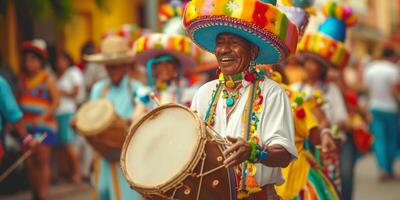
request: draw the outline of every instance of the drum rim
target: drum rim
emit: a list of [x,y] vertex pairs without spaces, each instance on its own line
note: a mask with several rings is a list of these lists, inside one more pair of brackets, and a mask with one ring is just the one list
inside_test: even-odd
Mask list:
[[79,134],[85,137],[94,137],[99,133],[103,132],[105,130],[112,124],[114,120],[110,120],[106,123],[103,123],[98,129],[94,131],[90,131],[84,130],[79,129],[78,123],[79,123],[78,117],[80,116],[79,113],[80,113],[79,111],[83,109],[85,105],[93,104],[97,102],[104,102],[104,104],[108,107],[112,108],[112,113],[114,114],[110,117],[113,119],[118,118],[118,116],[115,111],[115,109],[113,106],[112,102],[107,99],[103,98],[99,99],[90,101],[81,106],[81,108],[77,110],[77,111],[75,115],[77,121],[76,125],[76,129]]
[[164,109],[169,108],[180,108],[189,112],[194,118],[198,123],[198,130],[201,134],[196,138],[197,140],[193,153],[189,162],[185,163],[185,166],[182,167],[182,172],[186,172],[191,171],[196,167],[199,160],[200,160],[200,156],[197,155],[201,153],[201,148],[204,148],[205,144],[202,140],[202,138],[205,138],[205,129],[204,124],[195,112],[184,106],[179,104],[169,103],[158,107],[154,109],[145,115],[141,117],[141,119],[135,123],[131,125],[127,136],[122,147],[120,162],[123,174],[125,178],[128,182],[130,186],[139,192],[150,193],[156,193],[162,190],[168,190],[170,186],[175,184],[181,180],[185,179],[188,175],[184,173],[179,174],[179,173],[175,175],[165,182],[156,186],[152,187],[145,186],[137,183],[130,179],[127,169],[125,156],[127,153],[127,149],[133,136],[135,131],[139,128],[139,126],[149,118],[155,113],[159,112]]

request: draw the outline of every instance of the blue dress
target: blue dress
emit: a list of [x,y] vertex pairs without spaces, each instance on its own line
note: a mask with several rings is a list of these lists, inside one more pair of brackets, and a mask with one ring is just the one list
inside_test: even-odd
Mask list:
[[[111,162],[99,156],[95,159],[94,182],[95,186],[94,199],[101,200],[138,200],[142,199],[140,194],[131,189],[123,175],[121,167],[119,162]],[[126,75],[118,86],[110,84],[110,80],[106,79],[99,81],[93,86],[90,97],[90,100],[96,100],[102,97],[103,90],[107,85],[109,88],[105,97],[114,105],[114,108],[119,116],[123,119],[127,119],[131,117],[134,110],[134,105],[132,101],[136,97],[135,93],[140,87],[144,87],[138,82],[134,81],[127,76]]]

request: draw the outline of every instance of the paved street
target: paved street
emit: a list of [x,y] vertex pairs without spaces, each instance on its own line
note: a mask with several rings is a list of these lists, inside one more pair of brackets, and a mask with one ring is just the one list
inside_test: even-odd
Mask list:
[[400,200],[400,159],[397,159],[396,166],[395,168],[397,173],[397,180],[392,181],[388,182],[382,183],[377,180],[378,174],[377,168],[376,166],[375,159],[372,155],[368,155],[357,163],[357,167],[355,176],[356,176],[355,196],[354,197],[355,200]]
[[[400,200],[400,160],[397,161],[396,165],[396,169],[398,180],[382,183],[377,180],[378,172],[375,165],[375,160],[372,155],[368,155],[360,160],[357,164],[356,175],[355,200]],[[87,185],[83,184],[77,185],[73,185],[63,184],[61,185],[53,186],[51,190],[51,196],[50,200],[91,200],[91,188]],[[0,200],[29,200],[30,196],[31,195],[27,192],[16,195],[4,197],[0,197]]]

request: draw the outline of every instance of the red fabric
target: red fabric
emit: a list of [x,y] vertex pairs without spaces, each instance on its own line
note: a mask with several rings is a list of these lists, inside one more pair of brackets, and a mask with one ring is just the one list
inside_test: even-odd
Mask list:
[[372,135],[367,131],[361,128],[358,128],[353,131],[353,137],[356,148],[361,154],[368,153],[372,147],[373,139]]
[[31,50],[38,53],[44,57],[46,59],[48,59],[48,54],[46,50],[33,45],[31,42],[24,42],[22,46],[22,49],[25,50]]
[[0,164],[2,160],[4,156],[4,154],[5,154],[3,145],[1,139],[0,142]]
[[352,90],[347,90],[345,94],[345,98],[347,103],[348,103],[349,106],[354,107],[358,107],[358,97],[357,92],[356,92]]
[[254,22],[255,25],[261,28],[264,28],[268,22],[266,17],[265,14],[267,11],[269,7],[268,8],[268,4],[262,2],[256,1],[255,4],[255,10],[254,10],[252,18],[253,18]]
[[85,66],[84,62],[81,62],[76,65],[78,69],[79,69],[83,72],[85,70]]

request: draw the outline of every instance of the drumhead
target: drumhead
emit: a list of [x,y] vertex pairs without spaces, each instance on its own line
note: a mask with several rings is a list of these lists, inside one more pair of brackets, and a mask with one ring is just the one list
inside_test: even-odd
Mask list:
[[181,106],[174,104],[162,106],[154,110],[148,114],[137,124],[132,128],[125,142],[121,160],[124,173],[129,182],[137,187],[146,188],[154,188],[165,184],[176,179],[176,177],[185,172],[196,154],[201,135],[201,125],[200,121],[193,112]]
[[97,134],[101,132],[111,125],[113,121],[115,115],[113,106],[111,102],[106,99],[100,99],[98,100],[90,101],[82,105],[76,114],[76,126],[79,133],[83,134],[88,136]]

